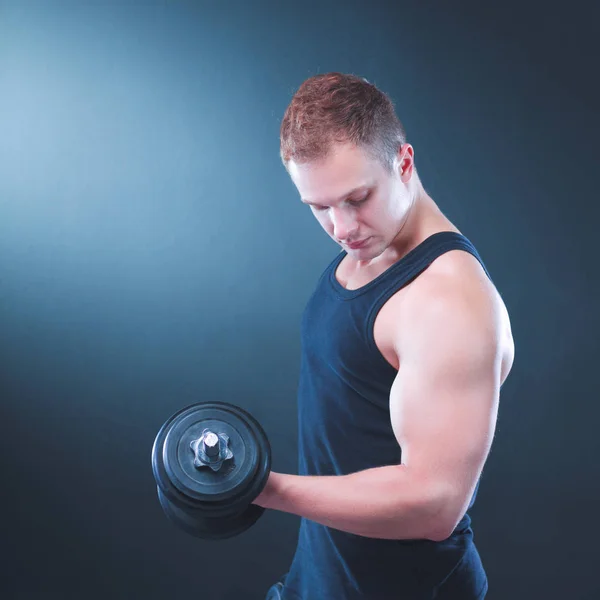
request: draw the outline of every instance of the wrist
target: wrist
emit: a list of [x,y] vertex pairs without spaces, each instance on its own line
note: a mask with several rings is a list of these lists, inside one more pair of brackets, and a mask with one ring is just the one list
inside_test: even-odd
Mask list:
[[265,508],[277,510],[281,503],[281,499],[283,491],[282,480],[285,476],[285,475],[275,472],[271,472],[265,490],[266,494],[265,495],[264,504]]

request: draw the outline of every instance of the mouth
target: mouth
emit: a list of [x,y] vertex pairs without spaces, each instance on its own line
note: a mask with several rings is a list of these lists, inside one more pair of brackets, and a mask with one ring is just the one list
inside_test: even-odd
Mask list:
[[353,249],[359,249],[365,246],[370,238],[366,238],[366,239],[361,241],[349,244],[346,244],[348,248]]

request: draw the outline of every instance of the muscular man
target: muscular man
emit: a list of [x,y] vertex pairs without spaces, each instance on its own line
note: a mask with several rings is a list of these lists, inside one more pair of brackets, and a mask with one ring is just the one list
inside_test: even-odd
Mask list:
[[[299,442],[299,476],[272,472],[266,488],[254,503],[302,516],[296,552],[280,596],[286,600],[424,599],[481,600],[488,589],[486,574],[475,546],[469,514],[494,435],[500,388],[512,367],[514,348],[507,310],[475,248],[445,216],[425,190],[415,169],[415,155],[389,97],[364,79],[331,72],[306,80],[293,97],[281,125],[281,157],[304,203],[309,206],[322,228],[343,249],[323,272],[301,318],[302,356],[298,396]],[[281,584],[269,594],[277,598]]]

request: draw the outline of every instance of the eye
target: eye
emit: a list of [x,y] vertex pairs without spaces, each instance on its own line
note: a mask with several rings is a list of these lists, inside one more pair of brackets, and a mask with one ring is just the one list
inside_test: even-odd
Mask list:
[[353,206],[359,206],[363,204],[369,199],[370,195],[371,194],[367,194],[366,196],[359,200],[357,200],[349,201],[349,204]]

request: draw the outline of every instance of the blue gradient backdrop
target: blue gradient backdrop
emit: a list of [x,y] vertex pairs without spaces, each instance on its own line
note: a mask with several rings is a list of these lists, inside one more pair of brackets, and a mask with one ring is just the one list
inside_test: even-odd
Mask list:
[[361,74],[392,95],[407,130],[425,186],[446,213],[478,247],[511,313],[517,350],[515,368],[504,388],[496,437],[473,513],[475,536],[489,576],[491,600],[597,599],[598,475],[598,170],[597,6],[572,3],[552,13],[546,4],[330,2],[24,2],[0,1],[0,448],[3,567],[0,596],[7,599],[148,599],[201,597],[205,600],[261,599],[269,585],[287,570],[294,551],[298,518],[270,511],[245,535],[216,545],[191,538],[171,527],[160,511],[150,467],[150,448],[159,426],[178,408],[203,399],[229,400],[247,408],[264,424],[273,445],[275,470],[296,473],[296,404],[300,314],[320,272],[337,251],[302,204],[278,159],[278,127],[293,91],[310,75],[334,70]]

